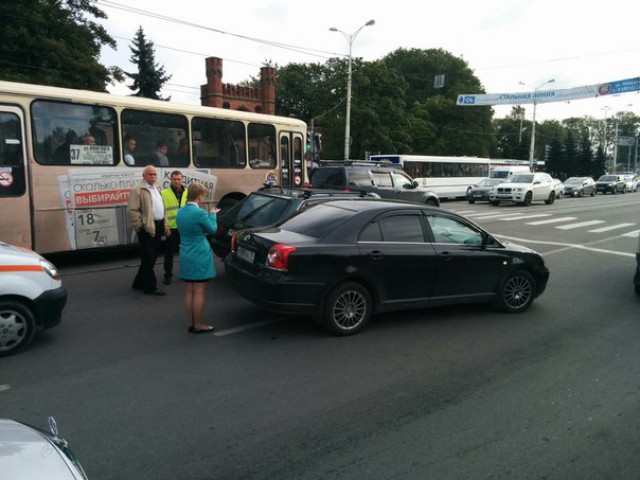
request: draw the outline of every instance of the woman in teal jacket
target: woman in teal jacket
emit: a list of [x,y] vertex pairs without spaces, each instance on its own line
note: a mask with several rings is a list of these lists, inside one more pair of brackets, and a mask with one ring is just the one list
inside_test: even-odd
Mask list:
[[198,206],[206,197],[207,193],[206,189],[201,183],[191,183],[187,190],[187,204],[178,210],[176,221],[181,240],[179,256],[180,277],[186,284],[184,303],[190,325],[188,331],[192,333],[206,333],[214,331],[214,327],[203,323],[202,318],[204,308],[206,288],[207,284],[216,274],[211,247],[205,234],[213,235],[217,227],[216,215],[219,209],[213,208],[210,214]]

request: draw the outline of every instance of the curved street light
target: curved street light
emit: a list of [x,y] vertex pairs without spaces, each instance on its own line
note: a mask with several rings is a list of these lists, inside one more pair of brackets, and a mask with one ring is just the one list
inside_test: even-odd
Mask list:
[[344,160],[349,160],[350,140],[350,123],[351,101],[352,73],[352,48],[355,38],[362,29],[367,26],[371,26],[375,24],[375,20],[370,20],[360,27],[352,34],[348,34],[345,32],[334,27],[329,28],[330,31],[341,33],[347,40],[349,46],[348,61],[348,72],[346,106],[345,130],[344,149]]
[[538,90],[542,87],[550,83],[555,82],[555,79],[551,79],[544,82],[537,87],[533,87],[521,81],[519,83],[530,88],[534,88],[533,103],[533,115],[531,135],[530,149],[529,154],[529,166],[531,171],[534,172],[534,159],[535,139],[536,117],[537,95]]

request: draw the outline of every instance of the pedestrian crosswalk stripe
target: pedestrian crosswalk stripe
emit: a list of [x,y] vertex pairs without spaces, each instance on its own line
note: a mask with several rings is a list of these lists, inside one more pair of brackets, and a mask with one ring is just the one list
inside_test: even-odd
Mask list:
[[634,223],[623,223],[621,224],[613,225],[592,230],[589,230],[589,232],[594,233],[600,233],[609,231],[617,229],[624,228],[635,225]]
[[522,213],[518,212],[516,213],[507,213],[509,214],[501,213],[478,214],[471,214],[465,216],[470,217],[481,219],[499,218],[516,216],[520,218],[522,218]]
[[605,223],[605,221],[603,220],[591,220],[593,221],[588,221],[571,224],[568,225],[558,226],[555,227],[556,229],[567,230],[578,228]]
[[629,232],[622,235],[622,236],[626,237],[630,237],[635,238],[639,236],[640,234],[640,230],[634,230],[636,231]]
[[505,221],[510,221],[526,219],[534,218],[545,217],[551,216],[551,214],[544,214],[526,215],[522,215],[521,213],[521,216],[517,217],[504,218],[500,218],[500,220]]
[[541,225],[569,221],[576,220],[576,217],[557,217],[559,218],[555,218],[543,220],[532,222],[527,222],[527,225]]

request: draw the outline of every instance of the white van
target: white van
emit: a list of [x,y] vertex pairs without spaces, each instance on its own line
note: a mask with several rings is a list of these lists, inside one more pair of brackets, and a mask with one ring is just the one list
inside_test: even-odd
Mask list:
[[516,174],[527,173],[531,173],[531,172],[528,166],[502,166],[493,168],[490,172],[490,178],[499,178],[504,179],[508,181],[512,176]]

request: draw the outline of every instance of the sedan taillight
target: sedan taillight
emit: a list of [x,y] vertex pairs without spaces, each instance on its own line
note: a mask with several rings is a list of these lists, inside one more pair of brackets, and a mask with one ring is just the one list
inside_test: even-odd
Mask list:
[[288,268],[288,258],[290,253],[296,250],[296,247],[291,246],[283,244],[277,244],[271,248],[268,253],[266,263],[267,267],[272,268],[277,270],[286,271]]

